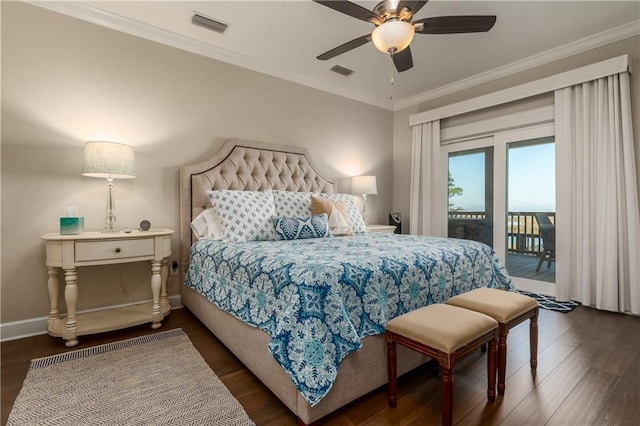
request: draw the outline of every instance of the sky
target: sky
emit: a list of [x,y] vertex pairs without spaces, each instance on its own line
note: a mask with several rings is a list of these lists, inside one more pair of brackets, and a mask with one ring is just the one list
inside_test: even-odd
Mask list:
[[[509,212],[555,211],[555,148],[553,142],[541,144],[510,148],[508,152],[508,208]],[[453,197],[450,201],[456,206],[468,211],[484,211],[484,152],[454,156],[449,158],[449,170],[453,177],[455,186],[463,188],[463,195]]]

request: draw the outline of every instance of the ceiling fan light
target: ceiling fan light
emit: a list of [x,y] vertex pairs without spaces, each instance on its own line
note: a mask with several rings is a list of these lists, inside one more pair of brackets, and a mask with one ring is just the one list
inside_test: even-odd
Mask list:
[[371,34],[373,44],[375,45],[377,49],[384,53],[398,53],[410,45],[415,33],[415,27],[410,23],[399,20],[395,20],[391,21],[388,21],[376,27]]

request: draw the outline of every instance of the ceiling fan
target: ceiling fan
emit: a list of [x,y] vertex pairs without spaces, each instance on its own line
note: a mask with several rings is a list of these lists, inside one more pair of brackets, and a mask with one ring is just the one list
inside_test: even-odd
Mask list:
[[487,32],[495,25],[496,15],[445,16],[426,18],[413,21],[414,16],[428,1],[395,1],[389,0],[378,3],[371,11],[355,3],[345,0],[314,0],[315,2],[352,17],[372,23],[375,27],[372,33],[364,35],[341,45],[318,56],[318,60],[327,60],[372,41],[378,50],[391,55],[394,65],[400,73],[413,67],[413,61],[409,45],[415,33],[422,34],[445,34]]

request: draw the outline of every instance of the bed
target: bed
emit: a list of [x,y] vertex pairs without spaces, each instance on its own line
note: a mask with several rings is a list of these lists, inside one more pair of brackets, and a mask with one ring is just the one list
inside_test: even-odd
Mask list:
[[[211,159],[181,168],[181,262],[185,277],[181,290],[182,302],[298,417],[299,423],[309,424],[386,383],[386,348],[382,332],[386,321],[404,312],[427,304],[442,302],[452,296],[479,286],[513,289],[511,281],[491,249],[481,243],[404,235],[355,232],[352,236],[287,240],[239,241],[195,240],[190,223],[214,203],[222,203],[220,195],[232,190],[265,196],[275,194],[293,199],[313,194],[330,199],[340,199],[333,182],[320,174],[305,149],[229,138]],[[414,352],[398,347],[398,373],[402,374],[429,360]]]

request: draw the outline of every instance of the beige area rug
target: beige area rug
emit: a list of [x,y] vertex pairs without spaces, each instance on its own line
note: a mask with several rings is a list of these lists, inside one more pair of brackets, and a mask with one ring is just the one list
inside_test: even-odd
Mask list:
[[33,360],[9,417],[7,425],[253,425],[243,408],[206,363],[181,328],[136,338]]

